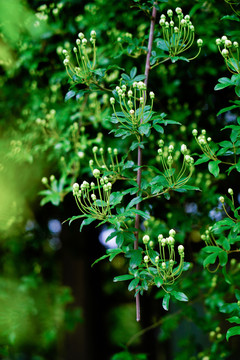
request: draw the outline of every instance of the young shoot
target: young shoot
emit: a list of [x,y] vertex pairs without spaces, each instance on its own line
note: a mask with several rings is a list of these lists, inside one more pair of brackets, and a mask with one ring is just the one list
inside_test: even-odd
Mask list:
[[227,38],[227,36],[223,36],[220,38],[216,39],[216,44],[220,53],[224,59],[226,65],[228,70],[232,73],[235,74],[239,74],[240,72],[240,66],[239,49],[239,45],[237,41],[232,42],[232,41]]
[[154,250],[156,242],[152,241],[148,235],[144,235],[142,240],[145,247],[143,254],[143,266],[147,271],[149,275],[149,285],[159,284],[160,283],[162,287],[166,286],[171,285],[179,278],[183,270],[184,264],[184,245],[178,245],[179,262],[178,264],[176,260],[175,247],[175,237],[176,233],[174,229],[170,229],[168,237],[164,238],[162,234],[158,234],[158,250]]
[[110,197],[112,186],[107,177],[100,177],[100,172],[97,168],[93,170],[93,175],[96,179],[96,183],[92,182],[89,184],[86,180],[80,185],[77,183],[73,184],[73,194],[78,207],[81,213],[88,215],[100,221],[106,219],[106,217],[111,216],[110,201]]
[[[164,41],[169,53],[169,56],[172,57],[178,56],[187,50],[193,45],[195,38],[195,29],[191,21],[189,15],[184,15],[181,8],[177,7],[175,10],[177,19],[174,19],[174,13],[170,8],[167,12],[168,19],[165,14],[161,15],[159,23],[162,28]],[[192,60],[196,58],[200,54],[203,43],[202,38],[197,40],[198,49],[198,53],[192,58],[187,60]]]
[[[68,76],[75,82],[80,81],[88,86],[91,82],[93,74],[92,71],[94,70],[96,63],[96,33],[93,29],[90,34],[91,36],[89,42],[85,37],[83,33],[79,33],[76,41],[76,45],[73,49],[73,56],[69,51],[65,49],[61,52],[64,56],[63,65],[64,63]],[[90,41],[90,46],[88,45]]]
[[[190,179],[193,173],[194,169],[194,160],[189,154],[189,152],[185,144],[181,144],[181,151],[176,151],[174,156],[174,148],[172,144],[167,147],[164,146],[164,141],[160,139],[159,144],[160,148],[158,150],[158,158],[162,166],[163,171],[163,175],[167,182],[169,186],[176,189],[180,188],[186,184]],[[181,154],[183,155],[182,165],[177,169],[177,165],[174,164],[177,159],[178,161]]]

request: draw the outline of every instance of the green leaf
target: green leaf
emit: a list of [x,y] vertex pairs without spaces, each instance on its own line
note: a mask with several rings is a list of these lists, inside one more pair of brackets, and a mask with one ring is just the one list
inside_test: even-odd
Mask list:
[[219,257],[219,261],[221,266],[225,266],[226,265],[228,260],[228,256],[227,251],[226,253],[223,249],[223,251],[219,252],[218,257]]
[[130,72],[130,76],[132,80],[136,75],[137,73],[137,68],[135,67],[133,67]]
[[109,257],[109,254],[106,254],[96,260],[94,261],[96,262],[92,263],[91,267],[95,266],[94,265],[102,260],[107,259],[105,258]]
[[134,278],[134,276],[129,274],[124,274],[126,275],[122,275],[115,277],[114,277],[113,281],[116,282],[130,280]]
[[111,193],[109,201],[111,206],[114,206],[120,203],[121,203],[123,196],[124,195],[120,192],[115,192]]
[[135,268],[141,264],[142,260],[142,251],[141,249],[137,249],[135,250],[131,250],[126,253],[126,257],[131,259],[129,265],[131,268]]
[[164,134],[164,130],[163,127],[157,124],[152,126],[154,127],[153,128],[158,132],[162,134]]
[[140,196],[137,197],[131,200],[129,204],[128,204],[126,208],[127,210],[131,208],[136,205],[142,201],[142,197]]
[[131,291],[135,289],[138,285],[140,279],[138,278],[134,278],[136,279],[133,279],[130,283],[128,287],[128,290]]
[[214,253],[210,255],[204,260],[203,265],[205,267],[210,264],[214,264],[218,255],[217,253]]
[[219,160],[215,160],[217,161],[210,161],[208,164],[208,169],[210,173],[214,175],[214,177],[217,177],[219,174],[219,170],[220,172],[218,164],[222,162]]
[[231,336],[240,335],[240,326],[236,326],[231,328],[227,331],[226,336],[227,342]]
[[240,318],[238,316],[234,316],[228,319],[227,320],[231,323],[233,323],[240,324]]
[[165,294],[163,298],[162,305],[164,309],[164,310],[168,311],[169,309],[170,294],[168,293],[166,294]]
[[109,255],[109,260],[110,262],[119,254],[124,252],[122,250],[117,248],[118,249],[108,249],[107,252]]
[[159,277],[155,277],[154,280],[155,285],[159,288],[160,288],[163,283],[163,279]]
[[83,226],[89,225],[90,224],[96,220],[95,218],[90,217],[88,218],[83,220],[80,227],[80,233],[82,230]]
[[144,135],[149,136],[151,127],[151,124],[149,123],[145,123],[147,124],[140,125],[138,129],[139,133],[142,135]]
[[182,292],[172,291],[171,294],[172,295],[179,301],[186,302],[189,300],[187,296]]
[[116,242],[118,247],[121,247],[123,245],[124,241],[124,236],[123,232],[119,232],[116,238]]

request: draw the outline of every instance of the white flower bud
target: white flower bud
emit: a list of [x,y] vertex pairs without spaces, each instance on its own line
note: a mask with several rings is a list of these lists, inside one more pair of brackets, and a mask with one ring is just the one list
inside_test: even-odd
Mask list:
[[170,22],[170,26],[173,27],[174,27],[174,21],[171,20]]
[[156,256],[155,258],[155,262],[158,263],[159,259],[159,256]]
[[164,235],[160,234],[158,236],[158,241],[161,242],[163,238],[163,236]]
[[165,25],[165,19],[161,18],[159,22],[160,25],[163,26]]
[[221,45],[221,39],[219,38],[217,39],[216,40],[216,44],[217,46]]
[[76,42],[77,45],[80,45],[81,43],[80,39],[77,39]]
[[183,245],[179,245],[178,248],[178,250],[179,254],[183,254],[184,252],[184,246]]
[[96,199],[96,195],[95,194],[91,194],[91,198],[94,202]]
[[148,243],[150,239],[151,238],[147,235],[144,235],[143,238],[143,242],[145,245],[148,244]]
[[115,104],[115,99],[116,98],[112,97],[110,99],[110,104],[113,104],[111,105]]
[[185,144],[184,144],[181,145],[181,150],[182,154],[187,154],[187,150],[188,152],[187,147]]
[[168,10],[167,11],[167,15],[170,17],[174,16],[173,15],[173,11],[170,9]]
[[198,132],[197,129],[193,129],[192,134],[194,135],[192,136],[197,136]]
[[202,39],[198,39],[197,41],[197,45],[200,47],[202,47],[203,43],[203,40]]
[[48,182],[48,181],[47,177],[43,177],[41,180],[42,184],[46,185]]
[[132,90],[129,90],[128,93],[128,97],[130,97],[130,99],[133,95],[133,94]]
[[231,196],[233,196],[233,192],[232,188],[230,188],[229,187],[228,192]]
[[94,146],[92,150],[94,154],[95,153],[98,151],[98,147],[96,146]]
[[64,59],[63,62],[63,63],[66,67],[69,63],[69,60],[68,59]]
[[144,257],[144,261],[145,263],[149,262],[149,258],[148,255],[145,255]]
[[100,174],[100,171],[98,169],[94,169],[93,171],[93,175],[95,178],[99,178]]
[[176,235],[176,231],[173,229],[172,228],[169,232],[169,234],[172,238],[173,237]]
[[96,31],[94,30],[92,30],[90,34],[90,35],[94,40],[96,37]]
[[166,268],[166,263],[164,262],[163,261],[161,265],[163,270],[167,269]]
[[239,47],[239,45],[237,41],[234,41],[233,44],[234,47],[237,48]]
[[84,38],[84,35],[81,31],[78,35],[79,38],[82,39]]
[[229,51],[227,49],[223,49],[221,53],[223,57],[227,57],[229,55]]
[[153,93],[152,91],[149,93],[150,99],[154,99],[155,97],[154,91]]
[[73,192],[77,192],[79,189],[79,184],[78,183],[74,183],[73,186]]
[[132,109],[128,112],[133,116],[134,114],[134,110]]
[[116,148],[115,147],[113,151],[114,155],[118,155],[118,149]]
[[224,36],[222,36],[221,40],[222,40],[224,44],[225,42],[227,39],[227,38],[224,34]]
[[182,13],[182,9],[179,7],[178,6],[175,10],[178,15],[180,15]]

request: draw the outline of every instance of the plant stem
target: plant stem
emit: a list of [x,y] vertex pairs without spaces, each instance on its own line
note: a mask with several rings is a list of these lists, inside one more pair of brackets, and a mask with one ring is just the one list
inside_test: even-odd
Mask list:
[[[145,78],[144,82],[146,86],[147,87],[150,68],[150,60],[152,49],[153,40],[154,34],[154,29],[156,18],[157,10],[155,6],[158,2],[155,2],[152,11],[152,15],[151,19],[149,36],[148,45],[148,50],[146,59],[145,70]],[[141,177],[142,169],[141,171],[142,161],[142,148],[138,146],[138,163],[137,163],[139,167],[137,173],[137,182],[139,190],[141,189]],[[140,227],[140,218],[139,214],[136,214],[135,221],[135,227],[137,230],[135,234],[134,249],[138,249],[139,231],[138,231]],[[136,292],[136,321],[140,321],[141,317],[140,312],[140,294]],[[139,202],[136,206],[136,210],[140,210],[140,204]]]

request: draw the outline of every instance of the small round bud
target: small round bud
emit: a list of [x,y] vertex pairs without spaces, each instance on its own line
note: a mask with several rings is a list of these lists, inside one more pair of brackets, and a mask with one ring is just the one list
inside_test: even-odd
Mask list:
[[239,45],[237,41],[234,41],[233,44],[234,47],[237,48],[239,47]]
[[50,176],[50,181],[53,182],[55,180],[55,176],[53,175]]
[[221,53],[224,58],[228,56],[229,55],[229,51],[227,49],[223,49]]
[[77,39],[76,42],[77,45],[80,45],[81,43],[80,39]]
[[109,146],[107,150],[110,155],[112,152],[112,148],[110,147]]
[[176,235],[176,231],[173,229],[172,229],[169,231],[169,235],[173,237]]
[[115,147],[113,151],[114,155],[118,155],[118,149],[116,148]]
[[166,263],[164,262],[163,261],[161,265],[163,270],[167,269],[166,268]]
[[164,235],[160,234],[158,236],[158,241],[161,242],[163,238],[163,236]]
[[96,146],[94,146],[92,150],[94,154],[95,153],[98,151],[98,147]]
[[155,258],[155,262],[158,263],[159,259],[159,256],[156,256]]
[[174,16],[173,15],[173,11],[170,9],[168,10],[167,11],[167,15],[170,17]]
[[233,192],[232,188],[230,188],[229,187],[228,192],[231,196],[233,196]]
[[182,9],[179,7],[178,6],[175,10],[178,15],[182,14]]
[[155,97],[154,91],[153,93],[152,91],[149,93],[150,99],[154,99]]
[[173,145],[169,145],[168,151],[171,153],[174,149],[174,146]]
[[154,247],[154,243],[155,242],[151,241],[150,240],[149,245],[152,249]]
[[99,178],[100,174],[100,171],[98,169],[94,169],[93,171],[93,175],[95,178]]
[[194,129],[192,132],[193,136],[197,136],[198,132],[197,129]]
[[225,42],[225,46],[229,48],[230,47],[232,46],[232,42],[230,40],[226,40]]
[[47,177],[43,177],[41,180],[42,184],[46,185],[47,183],[48,185],[48,181]]
[[68,59],[64,59],[63,62],[63,63],[66,67],[69,63],[69,60]]
[[163,147],[164,143],[164,140],[160,139],[162,140],[159,140],[158,145],[161,147]]
[[132,108],[129,112],[131,115],[132,117],[134,114],[134,110]]
[[212,140],[211,137],[208,137],[207,140],[209,142],[213,141]]
[[82,40],[84,37],[84,35],[81,31],[78,35],[78,37]]
[[79,189],[79,184],[78,183],[74,183],[73,186],[73,192],[77,192]]
[[186,14],[184,18],[186,21],[190,21],[190,17],[187,13],[187,16]]
[[73,50],[74,53],[78,53],[76,52],[78,51],[76,47],[74,47]]
[[87,43],[87,40],[88,39],[84,38],[82,40],[82,44],[84,47]]
[[179,28],[178,27],[174,27],[174,33],[178,33],[179,32]]
[[227,41],[227,36],[223,35],[225,36],[222,36],[221,40],[225,43],[226,39]]
[[184,246],[183,245],[179,245],[178,248],[179,255],[180,253],[181,255],[184,251]]
[[221,45],[221,39],[219,38],[217,39],[216,40],[216,45],[219,46]]
[[198,47],[202,47],[203,43],[203,40],[202,39],[198,39],[197,42]]
[[183,155],[187,154],[187,150],[188,152],[187,147],[185,144],[182,144],[181,147],[181,151]]
[[144,258],[144,262],[147,263],[149,262],[149,258],[148,255],[145,255]]
[[225,202],[224,198],[225,197],[221,196],[220,195],[219,200],[222,204],[223,203]]
[[185,19],[182,19],[181,22],[180,22],[183,27],[184,27],[188,24],[187,23]]
[[173,27],[174,27],[174,21],[171,20],[170,22],[170,26]]
[[143,238],[143,242],[145,245],[148,244],[148,243],[150,239],[151,238],[147,235],[144,235]]
[[161,18],[159,22],[160,25],[163,26],[165,25],[165,19]]
[[115,104],[115,99],[116,98],[112,97],[110,99],[110,104],[113,104],[111,105]]
[[96,195],[95,194],[91,194],[91,198],[94,202],[96,199]]
[[94,40],[96,37],[96,31],[94,30],[92,30],[90,34],[90,35]]

